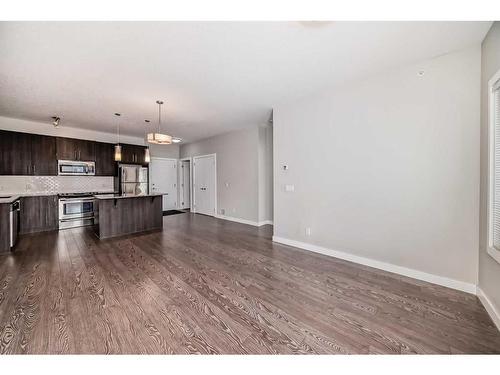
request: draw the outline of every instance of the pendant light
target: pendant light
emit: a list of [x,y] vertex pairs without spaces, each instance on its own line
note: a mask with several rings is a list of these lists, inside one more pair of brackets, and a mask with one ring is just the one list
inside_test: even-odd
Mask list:
[[116,115],[118,119],[117,122],[117,144],[115,145],[114,152],[114,160],[117,161],[121,161],[122,159],[122,149],[120,143],[120,121],[119,117],[122,115],[119,113],[115,113],[115,117]]
[[[144,156],[145,163],[149,163],[150,161],[150,150],[148,145],[145,149],[145,158]],[[150,121],[149,120],[145,120],[145,123],[148,124],[149,124]]]
[[160,129],[161,125],[161,105],[165,104],[164,103],[163,101],[157,99],[156,103],[157,103],[159,107],[158,128],[158,132],[154,132],[150,133],[147,134],[147,140],[149,143],[156,144],[171,144],[172,142],[172,138],[171,136],[166,134],[162,134]]

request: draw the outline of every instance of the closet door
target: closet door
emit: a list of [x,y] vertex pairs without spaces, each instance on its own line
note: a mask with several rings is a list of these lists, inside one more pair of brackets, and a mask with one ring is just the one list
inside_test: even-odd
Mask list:
[[215,216],[216,212],[216,155],[208,155],[204,156],[193,157],[193,178],[194,212],[212,216]]

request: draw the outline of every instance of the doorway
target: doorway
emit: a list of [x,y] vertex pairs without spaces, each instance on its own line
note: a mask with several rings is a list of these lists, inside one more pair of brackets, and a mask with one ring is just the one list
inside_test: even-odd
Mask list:
[[201,156],[193,157],[193,204],[192,211],[198,213],[212,216],[216,215],[217,198],[216,169],[216,154],[210,154]]
[[185,159],[181,159],[179,165],[179,209],[191,209],[191,198],[192,194],[191,192],[192,186],[191,181],[192,177],[191,174],[192,170],[191,165],[191,158],[187,158]]
[[159,193],[163,195],[162,204],[162,210],[166,211],[178,208],[177,207],[177,159],[159,158],[151,158],[150,167],[150,189],[151,193]]

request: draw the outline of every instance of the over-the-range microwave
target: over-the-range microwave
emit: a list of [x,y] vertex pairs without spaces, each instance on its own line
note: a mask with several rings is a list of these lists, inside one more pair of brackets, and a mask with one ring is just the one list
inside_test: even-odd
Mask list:
[[58,175],[95,175],[95,162],[91,161],[80,161],[62,160],[58,160]]

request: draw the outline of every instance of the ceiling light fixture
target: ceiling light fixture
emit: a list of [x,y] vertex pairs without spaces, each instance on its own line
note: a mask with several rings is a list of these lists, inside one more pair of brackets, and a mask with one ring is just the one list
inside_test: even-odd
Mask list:
[[[150,150],[148,145],[145,149],[145,154],[144,159],[146,163],[150,163],[151,158],[150,157]],[[146,124],[147,125],[148,125],[150,121],[148,120],[144,120]]]
[[174,143],[180,143],[182,140],[183,139],[177,138],[173,138],[172,141]]
[[164,134],[161,133],[161,107],[164,103],[163,101],[157,100],[156,103],[157,103],[159,107],[158,126],[158,132],[154,132],[150,133],[147,134],[147,140],[149,143],[162,145],[165,144],[171,144],[172,142],[172,138],[170,135]]
[[122,157],[122,149],[120,143],[120,121],[119,117],[122,115],[119,113],[115,113],[114,115],[118,118],[117,123],[117,144],[115,145],[114,152],[114,160],[117,161],[121,161]]
[[54,116],[51,118],[53,119],[53,123],[52,123],[54,127],[57,127],[55,128],[59,127],[60,121],[60,117]]

